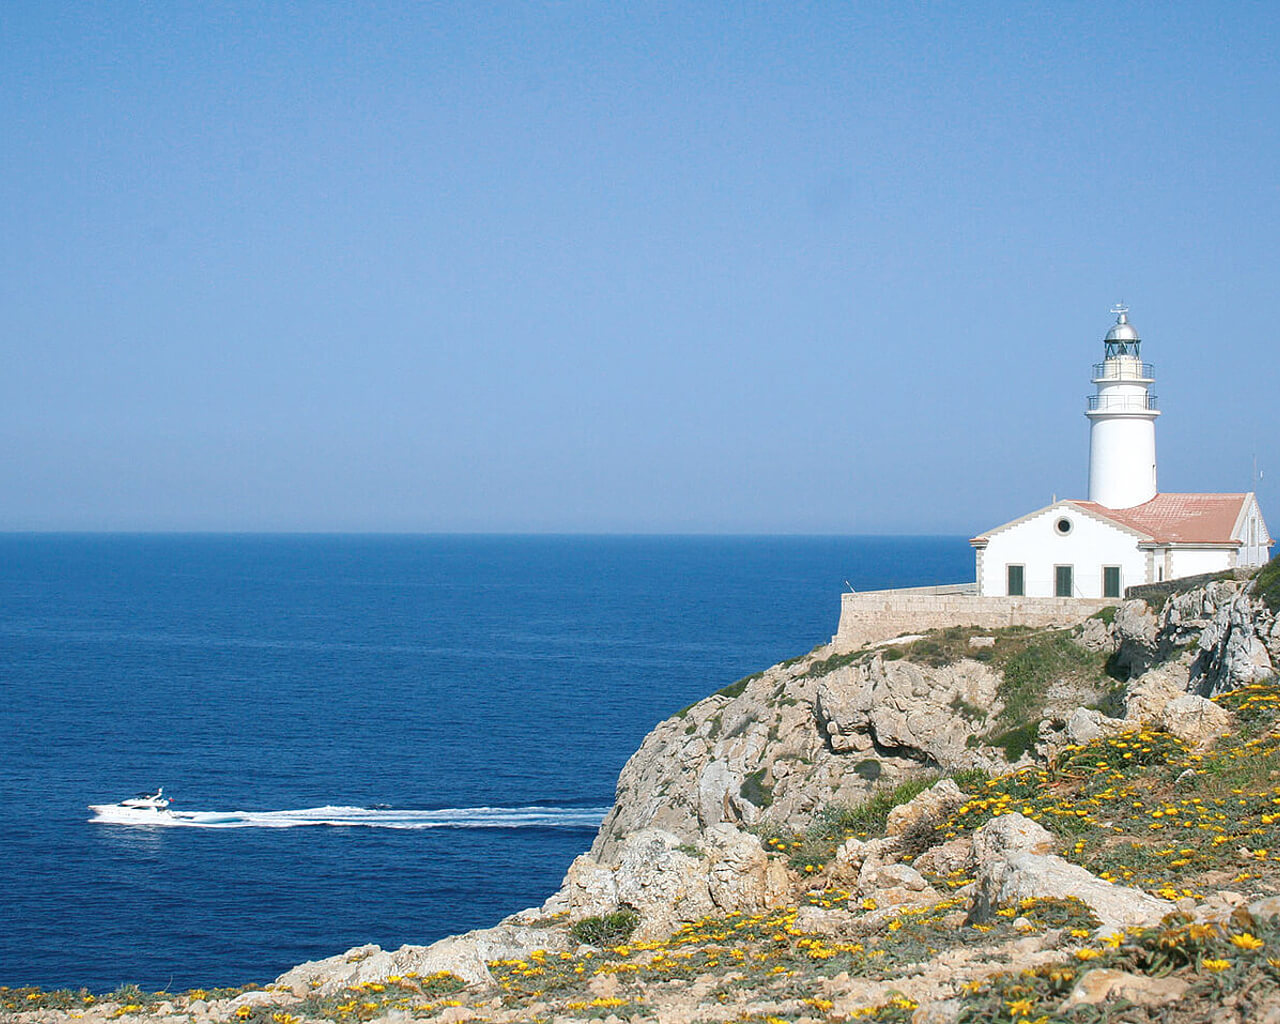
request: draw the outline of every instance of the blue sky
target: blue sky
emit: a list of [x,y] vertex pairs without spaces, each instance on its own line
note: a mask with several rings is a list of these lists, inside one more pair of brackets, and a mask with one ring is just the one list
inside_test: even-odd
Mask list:
[[1255,450],[1265,473],[1261,499],[1280,530],[1276,325],[1280,320],[1279,6],[1259,3],[1048,4],[63,4],[44,0],[0,5],[0,529],[973,533],[1060,496],[1085,496],[1088,440],[1083,405],[1114,301],[1127,300],[1157,376],[1162,490],[1248,490]]

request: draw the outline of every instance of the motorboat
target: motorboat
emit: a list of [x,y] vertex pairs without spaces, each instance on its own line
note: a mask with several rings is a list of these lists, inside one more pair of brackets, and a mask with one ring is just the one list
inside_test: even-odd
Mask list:
[[163,787],[159,787],[154,793],[143,792],[120,802],[120,806],[135,809],[167,810],[171,801],[163,796]]
[[175,817],[169,809],[171,801],[163,795],[163,786],[152,792],[143,792],[114,804],[108,805],[90,805],[88,809],[97,815],[97,820],[131,824],[167,823]]

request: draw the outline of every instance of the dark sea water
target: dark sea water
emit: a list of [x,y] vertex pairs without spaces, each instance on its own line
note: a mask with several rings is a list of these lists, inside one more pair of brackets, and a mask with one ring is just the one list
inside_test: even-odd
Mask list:
[[[973,560],[963,538],[733,538],[8,535],[0,540],[0,984],[110,989],[125,981],[155,989],[265,982],[294,964],[372,941],[390,948],[490,924],[551,894],[572,858],[591,844],[590,809],[610,805],[618,771],[653,724],[732,680],[829,640],[846,579],[858,590],[969,579]],[[89,823],[88,803],[108,803],[163,784],[177,811],[227,812],[228,827],[135,827]],[[362,827],[289,824],[275,811],[379,807]],[[545,808],[499,827],[472,828],[473,808]],[[360,812],[304,814],[304,821]]]

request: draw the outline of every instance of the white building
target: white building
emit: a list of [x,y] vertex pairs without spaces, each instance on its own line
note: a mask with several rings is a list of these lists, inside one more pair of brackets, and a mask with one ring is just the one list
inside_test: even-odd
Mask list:
[[1141,341],[1123,306],[1114,308],[1118,320],[1105,337],[1104,361],[1092,367],[1096,394],[1090,396],[1086,413],[1090,421],[1089,500],[1061,500],[974,537],[978,594],[988,596],[1119,598],[1129,586],[1265,563],[1272,543],[1254,493],[1158,493],[1154,422],[1160,414],[1149,388],[1154,378],[1152,366],[1140,360]]

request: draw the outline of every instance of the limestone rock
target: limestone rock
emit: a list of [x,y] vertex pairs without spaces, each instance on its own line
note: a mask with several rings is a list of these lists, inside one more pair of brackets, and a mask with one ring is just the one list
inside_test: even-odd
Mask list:
[[1024,852],[1039,854],[1049,854],[1055,846],[1052,834],[1036,822],[1020,814],[1012,813],[994,818],[976,831],[971,841],[974,860],[979,866],[997,861],[1010,854]]
[[805,904],[797,910],[795,928],[806,933],[828,936],[852,935],[860,919],[859,915],[846,910],[822,908]]
[[1167,703],[1188,692],[1190,681],[1190,657],[1186,656],[1147,671],[1128,685],[1125,709],[1127,720],[1136,723],[1158,723]]
[[277,978],[275,984],[290,990],[296,995],[331,994],[345,988],[372,982],[383,982],[391,975],[426,974],[448,971],[472,985],[489,986],[494,982],[486,966],[488,961],[521,958],[538,949],[553,951],[567,950],[574,944],[564,929],[531,927],[500,924],[496,926],[446,938],[428,946],[405,945],[394,951],[387,951],[375,946],[363,946],[327,959],[302,963]]
[[1179,978],[1158,978],[1111,969],[1100,968],[1089,971],[1080,978],[1067,1000],[1062,1005],[1063,1010],[1082,1005],[1095,1005],[1123,999],[1135,1005],[1148,1006],[1162,1006],[1181,1000],[1190,984]]
[[1116,646],[1115,661],[1117,666],[1130,675],[1137,675],[1149,668],[1156,658],[1157,636],[1159,623],[1156,615],[1144,600],[1129,600],[1118,606],[1111,628],[1111,633]]
[[724,823],[706,829],[702,848],[692,853],[677,835],[657,829],[641,830],[623,839],[612,863],[601,863],[587,854],[575,859],[566,876],[555,909],[565,909],[573,919],[610,913],[622,906],[633,908],[642,918],[635,937],[642,939],[665,937],[681,924],[716,913],[751,912],[779,904],[789,894],[789,883],[783,863],[769,859],[757,838]]
[[1000,816],[978,830],[973,838],[977,888],[972,914],[977,919],[989,917],[999,907],[1015,904],[1025,899],[1062,898],[1074,897],[1087,904],[1106,927],[1129,927],[1156,922],[1173,909],[1171,904],[1136,889],[1110,884],[1080,867],[1047,852],[1052,846],[1052,838],[1045,829],[1018,813]]
[[858,890],[864,894],[871,894],[878,890],[900,888],[915,892],[922,892],[929,888],[925,879],[917,870],[908,865],[902,864],[877,865],[867,862],[861,869],[858,880]]
[[1200,653],[1192,667],[1192,685],[1204,696],[1212,696],[1270,676],[1274,670],[1267,646],[1267,637],[1272,625],[1270,612],[1262,605],[1251,600],[1247,592],[1242,591],[1217,605],[1211,621],[1200,634],[1198,645]]
[[918,857],[913,864],[920,872],[938,875],[952,875],[969,870],[973,863],[972,843],[969,837],[961,836],[930,848]]
[[1081,707],[1072,712],[1067,720],[1065,729],[1068,742],[1079,745],[1084,745],[1105,737],[1131,731],[1135,728],[1134,723],[1121,719],[1111,718],[1096,710]]
[[996,704],[999,675],[987,665],[967,659],[937,669],[903,660],[886,661],[878,656],[869,662],[821,679],[814,708],[834,751],[858,749],[856,736],[866,735],[876,748],[899,752],[906,757],[947,767],[967,765],[974,759],[967,743],[974,725],[952,706],[990,708]]
[[921,825],[938,825],[945,821],[953,811],[968,799],[952,779],[943,779],[911,800],[890,810],[887,818],[886,835],[901,836]]
[[995,771],[1005,763],[996,753],[966,745],[979,723],[965,716],[995,706],[999,675],[988,665],[969,659],[938,668],[875,657],[825,670],[828,647],[795,662],[780,665],[702,701],[658,725],[624,767],[619,779],[615,804],[599,832],[590,854],[597,863],[613,862],[626,835],[655,827],[695,844],[705,829],[717,824],[803,829],[822,806],[860,804],[879,786],[893,785],[925,770],[973,766]]
[[1183,694],[1167,704],[1161,712],[1160,723],[1165,730],[1191,746],[1206,746],[1230,730],[1232,718],[1229,712],[1213,702],[1194,694]]
[[1081,632],[1076,641],[1086,649],[1095,652],[1114,651],[1118,644],[1112,628],[1100,618],[1094,617],[1088,617],[1081,625]]

